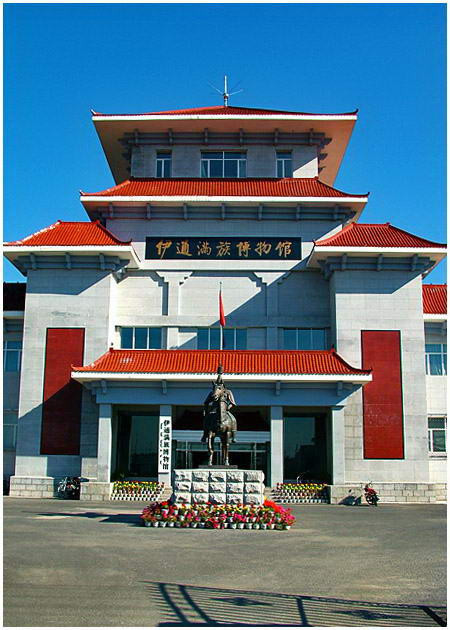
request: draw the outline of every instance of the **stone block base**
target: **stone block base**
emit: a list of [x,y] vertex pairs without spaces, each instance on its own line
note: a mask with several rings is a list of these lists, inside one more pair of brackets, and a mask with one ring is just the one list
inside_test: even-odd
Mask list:
[[14,497],[45,498],[52,498],[57,497],[57,488],[61,478],[43,477],[35,477],[11,476],[10,481],[10,489],[9,496]]
[[264,475],[262,471],[231,469],[222,469],[204,468],[202,469],[179,469],[173,471],[173,492],[172,499],[177,503],[205,503],[209,501],[215,503],[230,503],[255,504],[259,505],[263,503],[265,490],[264,481]]
[[[376,490],[381,503],[434,503],[447,500],[447,484],[443,483],[378,483],[374,482],[370,485]],[[362,502],[365,503],[364,494],[364,484],[352,483],[341,485],[333,485],[329,486],[330,492],[330,504],[337,504],[350,495],[356,497],[362,497]]]
[[97,482],[89,481],[87,482],[81,482],[80,500],[93,501],[107,501],[111,499],[112,492],[113,488],[113,483],[107,482]]

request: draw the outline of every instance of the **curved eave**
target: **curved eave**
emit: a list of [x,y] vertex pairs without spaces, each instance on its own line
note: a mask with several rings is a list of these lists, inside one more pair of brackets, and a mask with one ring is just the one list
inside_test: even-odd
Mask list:
[[3,250],[5,257],[12,262],[20,255],[31,254],[39,255],[40,254],[54,255],[63,254],[83,255],[102,254],[117,255],[130,261],[130,267],[139,267],[140,262],[138,257],[132,246],[101,245],[103,246],[87,245],[42,246],[30,246],[4,245]]
[[[262,382],[270,382],[274,383],[278,381],[282,382],[301,383],[335,383],[340,382],[358,384],[362,385],[373,380],[371,374],[325,374],[254,374],[250,373],[242,374],[227,373],[226,378],[227,381]],[[212,373],[140,373],[81,371],[74,370],[71,374],[71,377],[81,383],[85,383],[95,381],[139,381],[143,382],[148,381],[182,381],[209,382],[215,375]]]
[[426,255],[439,261],[445,257],[447,252],[446,248],[439,248],[425,247],[421,248],[401,247],[358,247],[342,246],[338,247],[334,246],[325,246],[321,247],[315,246],[311,254],[308,262],[308,266],[313,267],[319,267],[317,261],[325,256],[339,255],[346,254],[350,255],[354,254],[360,256],[372,256],[375,254],[390,255],[388,256],[399,257],[407,255]]
[[185,195],[171,196],[97,196],[81,195],[80,200],[89,216],[99,208],[112,206],[133,207],[141,207],[148,204],[168,207],[179,206],[183,204],[195,204],[196,207],[225,204],[230,206],[239,205],[253,206],[257,208],[261,204],[278,207],[285,205],[302,205],[309,207],[328,205],[344,205],[352,210],[354,214],[351,221],[358,220],[368,200],[368,196],[352,197],[284,197],[278,196],[274,197],[268,196],[189,196]]
[[92,116],[92,121],[94,122],[143,121],[161,121],[184,120],[190,121],[197,120],[266,120],[275,121],[279,120],[296,121],[356,121],[358,117],[357,113],[335,114],[282,114],[278,113],[272,114],[193,114],[149,114],[107,115],[95,112]]
[[169,128],[174,132],[201,132],[207,127],[210,132],[238,132],[242,128],[245,133],[274,133],[277,128],[279,132],[294,133],[309,132],[311,128],[320,133],[324,133],[331,141],[326,148],[327,157],[321,161],[322,171],[321,178],[326,184],[333,185],[352,134],[357,117],[356,113],[341,115],[282,114],[270,115],[203,115],[199,114],[137,115],[119,115],[115,116],[97,115],[91,117],[114,179],[118,184],[129,176],[129,163],[123,155],[123,148],[118,144],[118,139],[123,137],[125,133],[133,133],[136,129],[143,133],[167,133]]

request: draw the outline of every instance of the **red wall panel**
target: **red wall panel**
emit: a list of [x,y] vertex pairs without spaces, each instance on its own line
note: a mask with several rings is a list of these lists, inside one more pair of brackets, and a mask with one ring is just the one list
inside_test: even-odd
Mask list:
[[41,446],[41,454],[78,455],[80,448],[80,430],[82,385],[71,379],[71,365],[82,365],[84,352],[84,329],[78,328],[48,328],[47,332],[45,362]]
[[367,369],[372,368],[372,382],[366,384],[363,388],[363,415],[364,459],[404,459],[402,382],[401,367],[401,344],[400,331],[369,331],[361,331],[362,361],[362,368]]

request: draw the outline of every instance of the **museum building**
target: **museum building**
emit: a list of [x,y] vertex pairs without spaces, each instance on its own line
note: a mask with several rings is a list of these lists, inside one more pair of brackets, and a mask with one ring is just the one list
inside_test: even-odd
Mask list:
[[[446,497],[446,285],[423,284],[423,278],[444,258],[447,247],[388,224],[363,224],[360,219],[369,195],[343,192],[333,186],[358,114],[315,114],[226,106],[219,106],[131,115],[92,114],[92,118],[116,185],[99,192],[81,192],[80,200],[89,218],[84,222],[58,221],[29,236],[4,244],[4,254],[26,278],[26,283],[4,283],[4,471],[13,496],[53,496],[58,480],[65,475],[82,477],[82,498],[109,499],[113,479],[156,480],[170,486],[172,469],[199,467],[207,461],[207,448],[201,441],[203,404],[220,363],[223,367],[224,381],[236,399],[237,442],[231,446],[231,462],[241,468],[263,470],[268,486],[299,477],[329,483],[333,502],[370,480],[377,486],[382,501],[437,501]],[[223,330],[219,325],[219,290],[226,322]]]

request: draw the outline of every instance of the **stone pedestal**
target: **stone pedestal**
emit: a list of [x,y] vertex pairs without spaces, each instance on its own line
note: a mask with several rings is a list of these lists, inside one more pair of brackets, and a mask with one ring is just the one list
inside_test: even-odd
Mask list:
[[210,502],[220,504],[231,504],[236,503],[261,505],[264,501],[264,475],[262,471],[247,470],[224,468],[220,469],[204,468],[197,469],[179,469],[173,471],[173,492],[172,499],[177,503],[203,503]]

